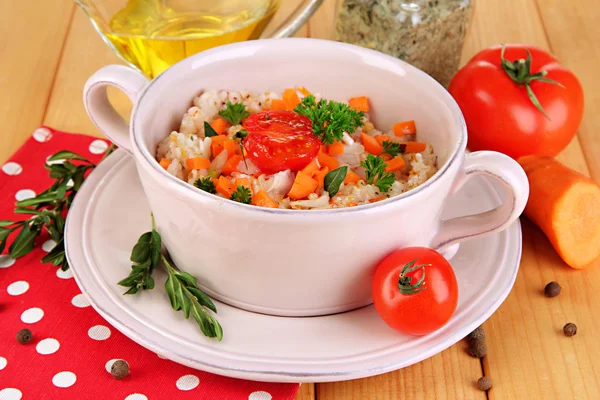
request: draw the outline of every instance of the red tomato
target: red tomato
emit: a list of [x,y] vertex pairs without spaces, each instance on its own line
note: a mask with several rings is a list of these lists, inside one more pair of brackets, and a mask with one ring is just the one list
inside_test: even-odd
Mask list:
[[261,171],[272,173],[287,170],[298,171],[310,163],[317,155],[322,144],[320,140],[314,136],[312,129],[312,123],[310,119],[294,112],[282,110],[272,110],[253,114],[244,121],[243,126],[248,132],[244,145],[248,153],[248,157],[256,164]]
[[372,296],[376,310],[385,322],[391,327],[401,332],[414,335],[422,335],[435,331],[444,325],[450,318],[456,309],[458,300],[458,284],[454,273],[448,261],[440,254],[433,249],[422,247],[410,247],[393,252],[380,263],[375,272],[372,283]]
[[458,103],[465,118],[468,130],[468,147],[472,150],[495,150],[506,154],[514,158],[531,154],[555,156],[567,145],[576,133],[582,119],[584,102],[582,87],[574,74],[564,67],[553,57],[546,52],[533,46],[517,45],[506,45],[505,60],[512,62],[527,58],[526,49],[530,51],[532,59],[530,72],[534,74],[543,71],[548,73],[543,77],[561,83],[564,87],[533,79],[530,84],[531,89],[548,116],[547,118],[532,102],[524,84],[517,84],[501,66],[501,46],[495,46],[480,52],[471,59],[469,63],[456,74],[449,86],[449,91]]

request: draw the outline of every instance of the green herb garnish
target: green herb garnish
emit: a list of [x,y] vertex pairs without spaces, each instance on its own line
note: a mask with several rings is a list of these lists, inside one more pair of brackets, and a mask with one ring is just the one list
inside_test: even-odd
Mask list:
[[324,189],[328,192],[330,197],[334,196],[338,193],[339,189],[347,174],[348,168],[347,166],[343,166],[327,173],[324,179]]
[[231,200],[246,204],[251,204],[252,196],[250,189],[245,187],[241,185],[240,184],[232,194],[230,198]]
[[395,157],[399,154],[401,154],[405,152],[406,146],[405,144],[396,143],[391,141],[383,141],[382,145],[383,147],[382,154],[386,153],[393,157]]
[[210,177],[204,177],[200,178],[194,182],[194,186],[195,186],[201,190],[205,191],[212,194],[216,194],[216,188],[214,183]]
[[247,111],[245,105],[242,103],[237,103],[233,104],[229,100],[226,105],[226,108],[218,113],[222,117],[232,125],[238,125],[245,119],[250,116],[250,112]]
[[242,129],[234,134],[234,140],[239,143],[240,148],[240,152],[241,152],[246,169],[248,169],[247,161],[246,161],[243,143],[243,140],[248,136],[248,132],[246,130]]
[[215,131],[209,123],[205,121],[204,124],[205,133],[205,137],[211,137],[218,136],[217,132]]
[[303,98],[302,102],[298,104],[294,111],[311,119],[313,134],[325,144],[331,144],[342,139],[344,132],[353,132],[359,127],[363,125],[362,120],[364,113],[350,108],[348,105],[333,101],[329,101],[322,99],[317,103],[313,95],[310,95]]
[[365,170],[368,184],[375,184],[379,188],[381,192],[387,192],[391,186],[395,181],[395,176],[393,173],[385,171],[386,163],[381,157],[375,156],[368,154],[366,160],[361,163]]

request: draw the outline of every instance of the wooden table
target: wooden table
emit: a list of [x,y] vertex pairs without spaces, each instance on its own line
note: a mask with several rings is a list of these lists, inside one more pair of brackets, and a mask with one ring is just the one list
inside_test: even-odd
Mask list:
[[[486,399],[486,394],[476,388],[476,381],[482,374],[493,378],[494,386],[487,394],[491,399],[600,399],[600,315],[600,264],[580,272],[572,270],[562,262],[541,232],[529,222],[523,219],[524,246],[520,272],[515,287],[503,305],[484,325],[488,338],[488,355],[480,361],[467,355],[464,343],[460,343],[425,361],[405,369],[380,376],[354,381],[302,386],[297,399],[341,400],[444,399]],[[62,130],[100,135],[85,113],[81,98],[84,82],[98,67],[119,61],[97,35],[85,15],[70,0],[36,1],[0,0],[0,112],[1,130],[0,163],[4,162],[40,124],[45,124]],[[483,47],[498,43],[523,42],[549,49],[580,78],[586,93],[585,116],[579,134],[558,158],[573,168],[600,181],[600,112],[600,44],[600,5],[597,0],[477,0],[474,17],[462,56],[463,63]],[[331,37],[335,0],[325,0],[325,4],[298,35],[322,38]],[[543,296],[544,285],[551,280],[559,281],[564,290],[558,298],[548,299]],[[579,329],[577,336],[567,339],[560,330],[566,322],[575,322]],[[115,95],[113,99],[126,113],[129,106],[123,96]],[[284,0],[284,9],[294,8],[296,0]]]

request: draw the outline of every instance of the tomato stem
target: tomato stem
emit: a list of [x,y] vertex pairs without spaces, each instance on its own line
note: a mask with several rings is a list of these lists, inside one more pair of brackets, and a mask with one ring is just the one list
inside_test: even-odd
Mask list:
[[[412,295],[420,292],[426,289],[424,285],[425,277],[425,266],[431,266],[431,264],[426,264],[414,265],[417,260],[415,259],[408,263],[403,267],[399,276],[398,283],[398,287],[401,293],[405,295]],[[414,284],[410,284],[413,278],[405,275],[418,269],[422,269],[422,276]]]
[[538,81],[556,85],[564,88],[564,86],[558,82],[551,79],[545,78],[547,71],[543,70],[533,74],[531,72],[531,67],[532,57],[530,52],[526,48],[527,55],[527,59],[519,59],[512,62],[505,59],[505,46],[502,44],[501,55],[501,65],[506,74],[517,84],[525,86],[528,96],[533,105],[549,119],[550,118],[545,111],[530,86],[531,81]]

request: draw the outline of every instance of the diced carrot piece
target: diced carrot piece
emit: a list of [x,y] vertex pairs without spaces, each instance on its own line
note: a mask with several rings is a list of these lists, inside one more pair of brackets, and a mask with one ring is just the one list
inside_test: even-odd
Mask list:
[[322,167],[328,167],[330,171],[331,171],[339,167],[339,161],[335,158],[329,155],[323,151],[318,152],[318,160]]
[[388,161],[392,159],[393,157],[388,153],[384,153],[379,156],[380,157],[385,161]]
[[317,181],[300,170],[296,175],[293,185],[288,195],[292,200],[297,200],[305,198],[316,190],[318,183]]
[[282,95],[283,100],[285,104],[287,110],[292,111],[294,110],[296,106],[300,103],[300,99],[295,89],[285,89]]
[[[211,138],[211,147],[212,157],[214,157],[218,156],[220,152],[224,149],[224,142],[228,140],[226,136],[215,136]],[[230,154],[228,154],[229,158]]]
[[317,158],[314,158],[308,165],[304,167],[301,171],[311,177],[320,169],[320,166]]
[[412,142],[407,142],[406,144],[405,153],[417,153],[425,151],[426,147],[426,143]]
[[416,128],[414,120],[410,120],[408,121],[404,121],[396,123],[392,128],[395,135],[398,136],[411,135],[416,134]]
[[217,192],[218,192],[224,196],[229,199],[234,191],[235,190],[235,186],[225,177],[221,175],[218,179],[218,180],[216,184],[216,188]]
[[387,162],[385,169],[386,172],[391,172],[399,170],[403,168],[407,164],[401,156],[397,156]]
[[216,133],[220,135],[225,134],[227,130],[230,126],[230,124],[222,118],[218,118],[209,124],[214,129]]
[[317,180],[318,184],[318,188],[323,188],[324,186],[324,179],[328,172],[329,172],[329,168],[326,166],[325,166],[314,174],[313,178]]
[[165,159],[167,158],[162,158],[159,163],[165,170],[168,168],[171,163],[171,160]]
[[349,107],[358,111],[369,112],[370,107],[369,106],[369,101],[367,97],[365,96],[361,97],[350,98],[349,101]]
[[386,196],[384,195],[380,195],[380,196],[370,199],[369,202],[372,203],[380,201],[386,199]]
[[304,96],[309,96],[311,94],[307,89],[302,86],[298,86],[300,87],[297,87],[297,91],[301,93]]
[[193,157],[195,158],[190,158],[186,159],[186,166],[188,170],[192,170],[207,169],[211,166],[211,162],[208,158],[198,157]]
[[231,157],[229,157],[223,168],[222,173],[225,175],[229,175],[233,173],[238,171],[237,167],[238,163],[244,159],[241,155],[234,155]]
[[241,150],[239,144],[235,140],[231,139],[227,139],[223,144],[224,148],[228,151],[228,158],[232,157],[234,155],[239,155],[241,154]]
[[392,141],[392,138],[388,135],[376,135],[375,138],[379,144],[383,146],[383,142],[386,141]]
[[273,99],[271,102],[271,109],[274,110],[286,110],[286,105],[284,101],[280,99]]
[[344,184],[352,183],[356,183],[361,180],[361,177],[357,174],[351,170],[349,169],[344,180]]
[[256,206],[258,206],[270,208],[278,208],[278,204],[264,191],[263,190],[259,190],[253,197],[252,195],[252,204]]
[[346,204],[346,207],[352,207],[357,206],[357,203],[353,202],[350,202]]
[[375,138],[364,133],[361,133],[361,141],[366,151],[372,154],[377,156],[381,154],[383,149],[382,145],[378,143],[378,142]]
[[329,155],[333,156],[340,155],[344,153],[344,147],[343,143],[339,141],[335,141],[334,143],[329,145],[328,147],[328,151]]
[[251,190],[252,190],[251,183],[250,179],[246,178],[236,178],[235,181],[235,187],[242,186]]

